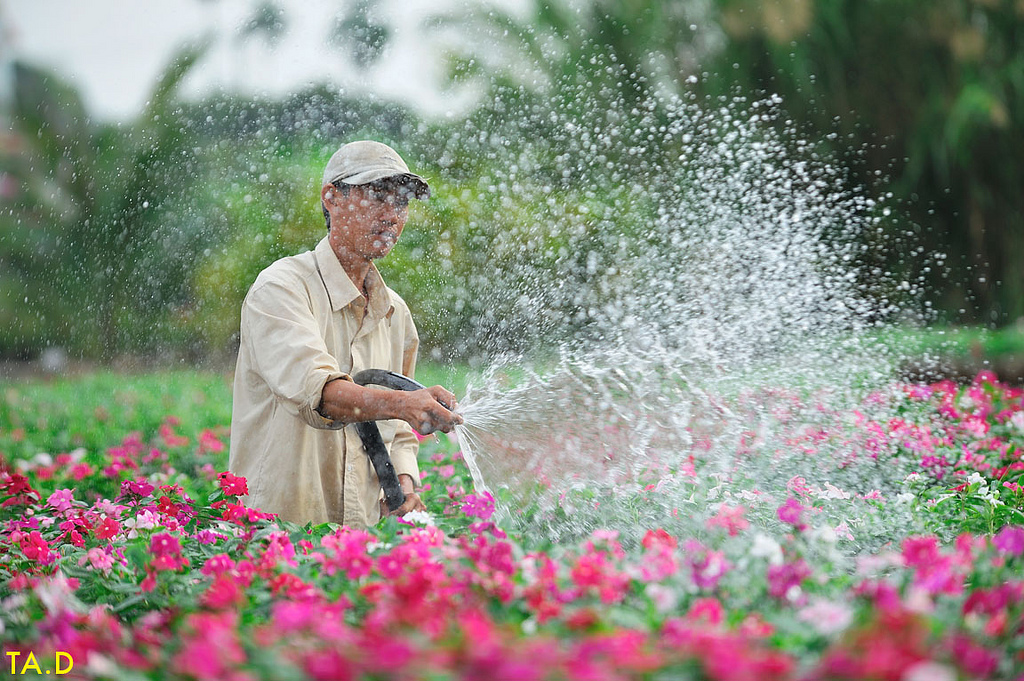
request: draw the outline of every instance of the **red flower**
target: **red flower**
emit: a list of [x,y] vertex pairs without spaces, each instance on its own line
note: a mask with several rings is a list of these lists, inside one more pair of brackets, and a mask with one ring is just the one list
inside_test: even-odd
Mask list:
[[39,531],[33,531],[21,536],[20,542],[21,549],[25,556],[31,560],[35,560],[44,565],[46,565],[54,561],[56,556],[50,549],[47,542],[42,536]]
[[245,594],[236,580],[224,573],[216,577],[201,598],[201,603],[208,608],[217,609],[235,608],[245,603]]
[[116,535],[121,529],[119,524],[115,519],[108,517],[104,517],[102,521],[94,527],[94,535],[99,539],[104,540],[109,539]]
[[226,470],[218,475],[221,488],[226,496],[239,496],[248,494],[247,481],[244,477],[236,476]]
[[677,547],[678,543],[676,539],[663,529],[660,528],[656,530],[648,530],[642,541],[642,545],[647,549],[652,549],[656,547],[663,547],[673,549]]

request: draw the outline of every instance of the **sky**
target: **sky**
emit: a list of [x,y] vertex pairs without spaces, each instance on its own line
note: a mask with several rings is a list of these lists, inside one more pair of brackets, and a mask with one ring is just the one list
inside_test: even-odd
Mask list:
[[287,32],[273,49],[258,37],[243,43],[239,38],[239,28],[261,0],[91,0],[87,3],[69,3],[65,0],[0,0],[0,65],[16,58],[56,70],[82,92],[88,111],[101,119],[127,119],[142,109],[157,78],[179,46],[209,34],[215,45],[185,83],[185,96],[197,96],[218,87],[245,93],[279,95],[300,89],[311,83],[331,83],[350,92],[363,92],[412,104],[427,114],[441,115],[458,109],[462,99],[443,92],[439,37],[421,28],[425,17],[446,7],[471,4],[470,0],[379,0],[393,30],[389,48],[370,72],[354,68],[344,52],[328,44],[327,35],[339,11],[350,4],[352,0],[277,0],[285,12]]

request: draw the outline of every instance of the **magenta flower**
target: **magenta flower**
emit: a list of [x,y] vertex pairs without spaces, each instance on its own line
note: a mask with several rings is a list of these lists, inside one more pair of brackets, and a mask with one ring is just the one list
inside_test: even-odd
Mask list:
[[141,497],[146,497],[150,495],[154,489],[154,486],[145,480],[124,480],[121,485],[121,491],[122,495],[135,495]]
[[1018,526],[1006,526],[999,531],[992,539],[993,546],[1001,552],[1015,556],[1019,556],[1024,554],[1024,527]]
[[903,542],[903,558],[908,567],[929,569],[939,557],[938,538],[932,535],[907,537]]
[[769,595],[780,599],[787,598],[790,590],[800,585],[806,577],[810,576],[811,570],[801,558],[796,561],[779,565],[772,565],[768,567],[767,576]]
[[806,529],[806,525],[803,521],[803,514],[805,507],[796,499],[790,496],[777,510],[777,515],[780,521],[791,525],[798,530]]
[[691,569],[691,577],[695,585],[699,588],[707,590],[714,590],[723,576],[733,567],[725,558],[723,551],[710,550],[699,542],[695,540],[688,540],[685,545],[687,561]]
[[313,559],[322,564],[325,574],[332,575],[338,572],[344,572],[348,579],[355,580],[369,575],[372,570],[373,563],[367,552],[367,545],[374,540],[373,536],[362,530],[356,530],[346,527],[342,527],[333,534],[324,536],[320,543],[325,553],[313,553]]
[[467,516],[479,518],[483,520],[489,520],[495,511],[495,502],[491,494],[486,491],[479,495],[473,494],[468,494],[462,499],[461,509]]
[[218,576],[232,571],[235,567],[235,562],[227,553],[222,553],[213,556],[206,560],[201,570],[202,574],[209,576]]
[[177,570],[189,565],[189,560],[181,556],[181,545],[177,537],[168,533],[160,533],[152,535],[150,546],[150,551],[154,556],[151,566],[155,571],[170,570]]

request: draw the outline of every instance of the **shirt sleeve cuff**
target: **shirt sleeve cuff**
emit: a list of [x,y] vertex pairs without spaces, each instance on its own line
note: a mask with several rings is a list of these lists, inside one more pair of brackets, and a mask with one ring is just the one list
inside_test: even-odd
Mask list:
[[318,409],[322,401],[324,387],[332,380],[352,380],[350,376],[342,372],[317,372],[311,376],[311,384],[309,392],[309,398],[299,409],[300,416],[308,425],[314,428],[328,430],[339,430],[345,427],[346,423],[329,418],[320,413]]

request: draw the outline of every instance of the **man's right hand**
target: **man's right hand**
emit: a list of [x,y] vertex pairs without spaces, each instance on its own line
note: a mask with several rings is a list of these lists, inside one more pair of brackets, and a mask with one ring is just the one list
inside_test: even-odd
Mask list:
[[388,390],[358,385],[349,380],[336,379],[325,384],[318,411],[328,418],[348,423],[397,418],[405,421],[421,434],[425,435],[438,430],[449,432],[458,424],[463,422],[462,417],[454,412],[458,408],[454,394],[439,385],[414,391]]
[[458,424],[464,423],[462,416],[456,413],[457,403],[454,394],[441,386],[435,385],[424,389],[399,393],[402,404],[400,418],[408,423],[423,436],[437,431],[449,432]]

